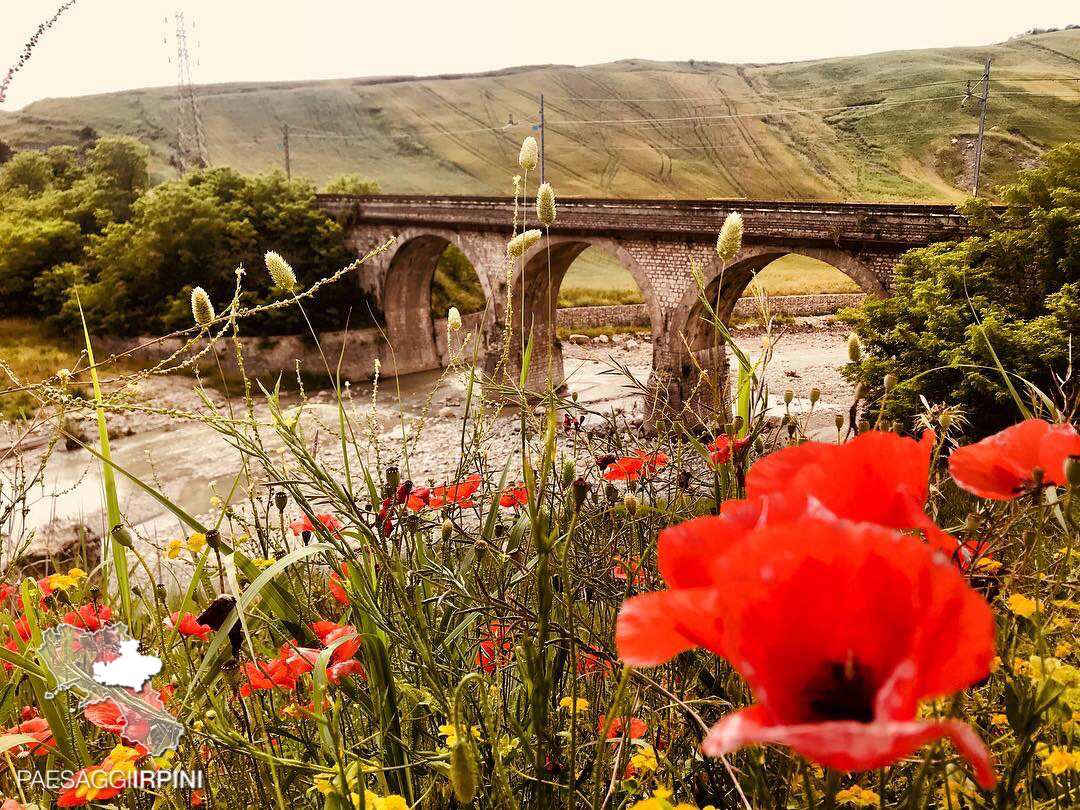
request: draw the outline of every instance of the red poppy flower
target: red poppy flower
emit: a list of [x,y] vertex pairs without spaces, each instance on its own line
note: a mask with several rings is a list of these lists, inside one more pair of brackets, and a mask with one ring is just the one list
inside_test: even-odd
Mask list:
[[511,508],[528,505],[528,492],[526,486],[521,485],[515,488],[504,490],[501,494],[499,500],[500,507]]
[[5,601],[17,592],[17,588],[6,582],[0,582],[0,602]]
[[998,500],[1013,500],[1035,490],[1035,469],[1041,470],[1043,486],[1065,486],[1064,465],[1070,456],[1080,456],[1080,435],[1071,424],[1052,424],[1042,420],[1030,419],[999,432],[975,444],[959,448],[952,453],[949,459],[949,469],[954,481],[963,489],[980,497]]
[[502,621],[496,620],[491,622],[485,630],[477,652],[476,661],[477,667],[489,674],[493,674],[509,665],[513,646],[513,642],[509,636],[509,629]]
[[100,630],[111,618],[111,609],[106,606],[89,603],[80,607],[77,612],[73,610],[66,613],[62,618],[62,622],[78,628],[94,632]]
[[601,477],[608,481],[623,480],[634,481],[639,479],[642,475],[651,475],[667,464],[668,458],[666,454],[658,451],[652,453],[639,449],[629,456],[619,458],[608,464]]
[[[986,676],[994,653],[992,610],[952,565],[944,565],[928,545],[878,526],[809,517],[753,530],[719,554],[725,539],[703,536],[696,566],[685,552],[677,560],[661,561],[671,590],[628,599],[619,616],[615,639],[620,655],[631,665],[653,665],[696,645],[727,658],[748,683],[758,703],[722,719],[708,735],[701,749],[714,757],[748,744],[780,743],[823,765],[843,770],[865,770],[886,766],[932,740],[949,737],[974,766],[979,784],[991,787],[996,779],[988,752],[971,728],[956,720],[917,721],[918,701],[958,691]],[[711,524],[697,522],[699,532]]]
[[459,483],[447,486],[436,486],[428,492],[425,487],[426,498],[418,498],[416,494],[419,490],[409,497],[408,504],[410,509],[418,510],[426,507],[437,508],[455,504],[465,508],[470,508],[474,505],[470,498],[482,484],[484,478],[479,474],[471,474]]
[[733,444],[727,434],[722,434],[713,439],[715,440],[706,446],[713,463],[719,465],[724,464],[730,461],[734,450],[735,453],[741,453],[750,443],[750,438],[736,438]]
[[[625,718],[621,717],[615,717],[612,722],[607,735],[608,740],[625,734],[632,738],[638,739],[644,737],[648,729],[647,724],[642,720],[636,717]],[[602,733],[606,724],[606,715],[602,714],[598,716],[598,723],[597,734]]]
[[[91,765],[76,772],[62,787],[56,805],[58,807],[67,807],[85,805],[91,800],[98,802],[113,798],[126,790],[128,786],[127,780],[120,778],[121,771],[103,763],[99,765]],[[88,785],[92,788],[90,794],[85,790]]]
[[349,676],[357,676],[366,680],[366,672],[360,661],[353,659],[332,664],[327,667],[327,679],[330,684],[337,685],[342,678]]
[[83,716],[94,725],[101,729],[121,736],[123,742],[132,747],[140,747],[136,740],[140,739],[145,740],[149,734],[150,728],[149,720],[139,715],[132,707],[126,706],[120,707],[112,698],[88,705],[83,711]]
[[210,635],[214,632],[214,628],[208,625],[199,623],[195,615],[185,612],[182,619],[179,612],[174,612],[168,617],[163,622],[168,629],[176,628],[179,634],[186,637],[196,636],[206,642]]
[[630,581],[630,584],[637,586],[645,584],[645,573],[640,558],[635,559],[627,560],[617,559],[613,571],[613,577],[624,582]]
[[36,756],[47,756],[55,746],[55,740],[46,720],[40,717],[35,717],[23,721],[6,730],[4,734],[20,734],[32,737],[36,743],[27,743],[27,751]]
[[580,652],[577,657],[577,670],[579,674],[588,675],[597,673],[610,674],[613,668],[611,661],[604,658],[594,648]]
[[0,810],[27,810],[24,805],[13,799],[5,799],[1,805],[0,803]]
[[[924,511],[929,488],[929,465],[936,439],[933,431],[926,431],[918,441],[888,432],[868,431],[843,444],[810,442],[780,450],[757,461],[747,473],[746,486],[748,500],[770,496],[773,503],[779,496],[809,503],[815,500],[831,514],[844,519],[903,530],[919,529],[929,543],[965,567],[975,555],[976,549],[959,541],[936,526]],[[740,501],[721,507],[727,510],[740,509]]]
[[[315,516],[316,519],[326,531],[332,534],[337,535],[343,527],[342,522],[335,516],[329,513],[321,514]],[[305,514],[290,524],[290,528],[293,532],[295,536],[299,536],[305,531],[315,533],[315,526],[309,516]]]
[[349,578],[348,562],[343,562],[340,567],[340,574],[336,571],[331,573],[328,579],[327,588],[334,600],[342,605],[349,605],[350,601],[347,593],[345,589],[344,584]]
[[320,641],[325,646],[329,646],[340,639],[344,639],[340,645],[336,647],[331,657],[331,663],[342,662],[355,656],[361,646],[361,639],[354,626],[350,625],[341,625],[327,621],[320,621],[312,625],[313,630]]
[[279,687],[285,689],[292,689],[296,687],[298,673],[291,671],[288,663],[280,657],[272,660],[250,662],[244,663],[244,671],[248,681],[241,685],[240,692],[241,696],[248,696],[255,690],[264,690]]

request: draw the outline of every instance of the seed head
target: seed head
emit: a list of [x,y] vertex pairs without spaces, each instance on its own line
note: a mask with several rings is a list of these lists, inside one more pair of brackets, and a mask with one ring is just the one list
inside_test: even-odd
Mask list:
[[448,327],[454,331],[460,330],[462,326],[462,320],[461,315],[457,307],[451,306],[448,312]]
[[268,251],[264,258],[267,269],[275,286],[288,291],[293,290],[297,284],[297,278],[292,268],[286,260],[274,251]]
[[198,325],[203,326],[213,321],[216,316],[213,305],[207,293],[201,286],[197,286],[192,290],[191,297],[191,306],[193,318]]
[[889,373],[884,376],[883,381],[884,389],[886,393],[890,392],[895,387],[897,382],[897,378],[895,374]]
[[545,225],[549,226],[555,222],[556,218],[556,212],[555,195],[551,184],[545,182],[539,186],[536,201],[536,208],[538,220]]
[[519,154],[519,166],[525,171],[530,171],[536,168],[538,161],[539,152],[536,140],[533,136],[529,136],[524,139]]
[[542,235],[541,231],[537,229],[531,229],[515,236],[507,245],[507,255],[513,257],[520,257],[540,239]]
[[628,514],[632,516],[636,514],[640,503],[634,494],[627,492],[623,498],[623,504]]
[[741,249],[744,226],[743,217],[737,212],[732,212],[726,218],[719,232],[716,245],[716,252],[721,259],[726,262],[731,260]]
[[460,804],[465,805],[471,804],[476,794],[479,777],[479,768],[473,748],[466,741],[459,741],[451,751],[450,764],[450,780],[455,796]]
[[856,334],[854,332],[849,334],[848,341],[848,348],[849,360],[853,363],[857,363],[861,360],[862,350],[861,342]]
[[821,392],[819,388],[813,387],[810,392],[809,400],[811,404],[816,404],[820,400]]

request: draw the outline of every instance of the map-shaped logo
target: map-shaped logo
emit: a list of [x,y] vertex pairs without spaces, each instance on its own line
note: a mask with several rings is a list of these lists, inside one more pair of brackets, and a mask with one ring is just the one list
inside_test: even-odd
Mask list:
[[170,749],[176,748],[185,728],[166,711],[159,693],[150,686],[149,679],[161,670],[159,658],[139,654],[139,641],[131,638],[124,623],[113,624],[91,632],[65,623],[42,631],[42,643],[36,652],[57,682],[55,690],[45,694],[50,698],[60,691],[69,690],[81,697],[78,709],[111,701],[121,719],[121,737],[145,747],[151,756],[160,756]]

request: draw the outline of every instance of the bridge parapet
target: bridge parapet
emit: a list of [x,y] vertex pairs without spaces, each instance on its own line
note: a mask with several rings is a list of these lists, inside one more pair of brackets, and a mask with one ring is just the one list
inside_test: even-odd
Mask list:
[[[952,205],[803,202],[777,202],[742,200],[687,200],[559,198],[558,220],[552,227],[552,234],[618,237],[633,234],[692,241],[712,241],[727,214],[736,210],[744,216],[747,238],[795,243],[810,241],[837,244],[873,242],[909,246],[963,237],[971,231],[965,219]],[[351,225],[425,226],[510,233],[514,215],[513,199],[497,197],[378,195],[366,196],[321,194],[316,196],[318,206],[335,216],[346,217]],[[530,200],[521,209],[528,227],[536,224]]]

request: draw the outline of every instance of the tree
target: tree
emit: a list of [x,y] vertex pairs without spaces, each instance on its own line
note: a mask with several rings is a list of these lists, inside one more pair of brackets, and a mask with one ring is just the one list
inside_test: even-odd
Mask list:
[[[1055,375],[1065,376],[1071,357],[1070,339],[1080,331],[1080,144],[1074,142],[1045,153],[1042,168],[1020,172],[1016,183],[1000,189],[1005,208],[999,211],[984,200],[973,200],[962,207],[976,233],[962,242],[937,244],[907,253],[895,269],[890,298],[867,300],[859,309],[844,314],[864,344],[865,357],[845,370],[850,379],[864,383],[873,398],[881,393],[884,375],[894,373],[900,382],[887,398],[886,415],[891,418],[907,417],[920,408],[920,394],[931,402],[962,406],[977,433],[988,433],[1016,420],[1018,413],[1002,375],[996,368],[995,355],[1007,371],[1023,377],[1060,400],[1072,400],[1076,391],[1060,390]],[[1022,383],[1016,386],[1029,397]]]
[[48,157],[40,151],[25,150],[17,153],[0,169],[0,191],[9,191],[25,197],[41,194],[50,186],[53,178],[52,165]]
[[372,195],[381,193],[380,185],[376,181],[364,178],[356,174],[346,174],[340,176],[326,185],[324,189],[325,193],[364,195]]
[[0,165],[7,163],[15,153],[13,148],[4,140],[0,139]]
[[[272,249],[290,260],[301,285],[306,287],[351,261],[340,227],[313,205],[314,188],[307,182],[287,179],[280,172],[248,178],[228,168],[191,171],[183,179],[156,187],[135,201],[130,221],[112,223],[89,246],[83,270],[87,283],[81,292],[84,308],[94,327],[115,334],[157,333],[191,325],[187,296],[193,286],[202,286],[221,310],[233,297],[237,267],[244,267],[242,306],[250,307],[280,299],[263,266],[263,253]],[[351,324],[369,323],[365,302],[357,286],[344,280],[304,305],[316,329],[342,329],[353,309]],[[284,334],[307,330],[304,318],[293,306],[245,320],[242,328],[249,334]],[[70,329],[77,326],[77,311],[70,297],[64,305],[59,319]]]
[[87,153],[86,160],[89,171],[98,176],[113,193],[112,205],[115,219],[122,220],[127,219],[134,201],[149,187],[148,159],[149,149],[134,139],[120,136],[99,138]]

